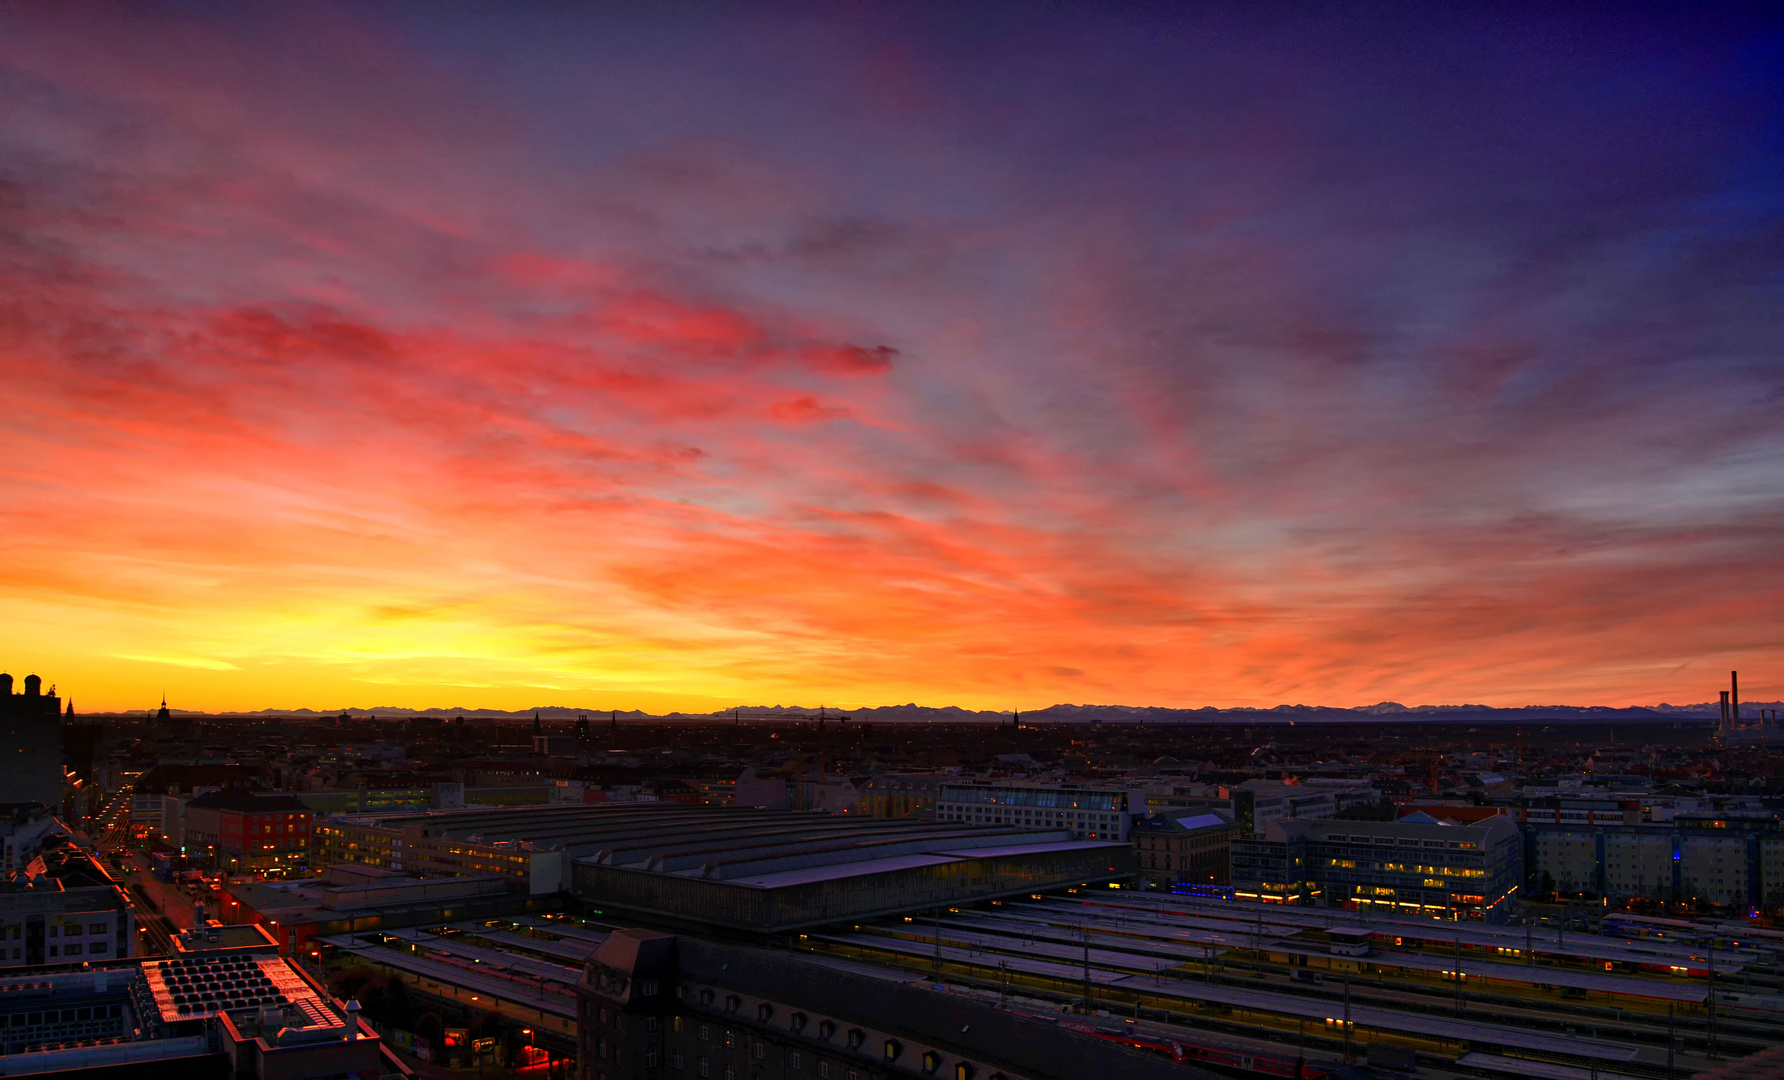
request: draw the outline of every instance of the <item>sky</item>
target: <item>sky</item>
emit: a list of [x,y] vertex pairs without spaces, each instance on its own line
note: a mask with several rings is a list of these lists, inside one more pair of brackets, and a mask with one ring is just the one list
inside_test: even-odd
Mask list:
[[87,712],[172,704],[206,710],[353,706],[697,709],[738,704],[1038,706],[1061,702],[1179,706],[1703,702],[1739,667],[1745,699],[1784,698],[1784,24],[1760,7],[1544,5],[0,4],[0,669],[39,673]]

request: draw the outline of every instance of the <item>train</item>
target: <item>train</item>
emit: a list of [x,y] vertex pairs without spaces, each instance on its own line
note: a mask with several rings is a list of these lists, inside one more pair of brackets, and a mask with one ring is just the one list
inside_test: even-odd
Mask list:
[[1714,996],[1717,1007],[1724,1015],[1755,1018],[1776,1021],[1784,1018],[1784,996],[1780,996],[1741,992],[1717,991]]
[[1093,1026],[1067,1021],[1060,1026],[1092,1037],[1167,1056],[1180,1063],[1214,1065],[1241,1071],[1296,1080],[1342,1080],[1346,1077],[1368,1075],[1330,1062],[1308,1060],[1302,1056],[1262,1053],[1194,1038],[1168,1037],[1141,1030]]

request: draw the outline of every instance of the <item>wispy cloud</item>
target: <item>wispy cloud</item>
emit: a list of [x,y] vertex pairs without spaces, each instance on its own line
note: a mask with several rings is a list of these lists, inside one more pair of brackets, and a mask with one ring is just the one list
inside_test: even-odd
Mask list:
[[226,671],[239,670],[237,666],[228,662],[209,658],[176,656],[160,656],[118,653],[113,656],[117,659],[199,670]]

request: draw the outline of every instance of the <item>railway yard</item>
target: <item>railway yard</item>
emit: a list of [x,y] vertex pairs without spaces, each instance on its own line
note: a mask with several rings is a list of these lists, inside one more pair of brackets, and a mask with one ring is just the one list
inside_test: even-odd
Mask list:
[[[1393,918],[1359,919],[1354,913],[1275,908],[1138,893],[1086,889],[796,935],[788,945],[814,962],[915,982],[1234,1076],[1539,1077],[1549,1080],[1681,1080],[1775,1044],[1784,1036],[1784,942],[1682,932],[1620,936]],[[358,962],[401,973],[419,993],[496,1010],[565,1041],[574,1031],[573,984],[587,955],[618,922],[528,917],[323,939],[331,962]]]
[[1779,948],[1768,943],[1709,948],[1711,944],[1403,919],[1360,919],[1352,913],[1273,908],[1136,893],[1079,892],[808,935],[798,946],[815,953],[921,971],[963,993],[994,994],[1013,1007],[1048,1008],[1069,1024],[1089,1015],[1104,1038],[1123,1036],[1209,1064],[1237,1057],[1242,1071],[1307,1076],[1353,1062],[1415,1062],[1418,1076],[1540,1075],[1559,1080],[1691,1076],[1776,1043],[1781,1035]]

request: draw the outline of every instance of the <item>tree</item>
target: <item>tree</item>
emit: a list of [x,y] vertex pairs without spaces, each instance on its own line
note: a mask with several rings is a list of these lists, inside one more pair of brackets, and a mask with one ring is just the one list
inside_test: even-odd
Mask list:
[[412,1030],[416,1036],[425,1040],[436,1053],[444,1047],[444,1019],[438,1011],[429,1009],[416,1019]]

